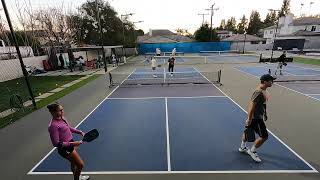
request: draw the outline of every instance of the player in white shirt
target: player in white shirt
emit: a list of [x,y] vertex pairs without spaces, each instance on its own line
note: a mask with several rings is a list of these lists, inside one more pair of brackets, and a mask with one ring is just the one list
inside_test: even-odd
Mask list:
[[155,75],[155,71],[157,66],[157,62],[155,58],[153,57],[152,56],[151,63],[151,67],[154,74],[153,75],[154,78],[158,77]]
[[112,61],[113,67],[116,67],[116,59],[115,54],[112,54]]
[[156,55],[159,56],[161,55],[161,51],[160,48],[156,48]]
[[176,49],[175,47],[172,51],[172,56],[176,56]]

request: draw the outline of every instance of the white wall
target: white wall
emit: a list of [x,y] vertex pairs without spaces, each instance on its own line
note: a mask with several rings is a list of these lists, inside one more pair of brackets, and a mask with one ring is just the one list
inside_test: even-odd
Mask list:
[[[271,48],[272,44],[251,44],[250,42],[246,42],[245,45],[245,51],[257,51],[269,49]],[[241,51],[241,52],[243,51],[244,43],[242,42],[235,42],[231,43],[231,50]]]
[[[9,59],[13,57],[17,57],[16,48],[13,46],[9,46],[7,47],[0,47],[0,60],[3,59]],[[19,46],[19,49],[21,53],[22,57],[30,57],[34,56],[32,48],[29,46]]]
[[[10,60],[0,60],[0,82],[18,78],[23,76],[20,63],[18,59],[12,59]],[[44,60],[48,60],[48,56],[33,56],[35,57],[23,58],[24,65],[27,66],[34,66],[40,69],[43,69],[43,65],[42,61]]]
[[304,45],[304,49],[320,49],[320,37],[307,37]]

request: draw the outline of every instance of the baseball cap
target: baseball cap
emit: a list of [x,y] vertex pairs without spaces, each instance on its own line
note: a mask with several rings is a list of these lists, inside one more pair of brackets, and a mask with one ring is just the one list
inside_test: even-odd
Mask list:
[[273,80],[277,79],[269,74],[265,74],[261,76],[260,79],[262,81],[267,81]]

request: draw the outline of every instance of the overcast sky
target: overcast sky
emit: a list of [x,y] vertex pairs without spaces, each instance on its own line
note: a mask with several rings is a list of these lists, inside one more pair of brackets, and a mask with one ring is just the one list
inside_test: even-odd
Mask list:
[[[227,19],[234,15],[237,21],[241,18],[244,13],[248,18],[252,10],[258,10],[263,20],[270,9],[280,9],[283,0],[160,0],[109,0],[110,4],[115,8],[119,15],[127,13],[136,13],[129,19],[133,21],[145,21],[142,23],[136,24],[137,28],[140,28],[147,32],[151,29],[169,29],[173,31],[178,28],[188,29],[190,32],[194,32],[198,28],[202,22],[202,16],[198,15],[198,13],[210,13],[204,9],[211,7],[213,3],[217,4],[214,6],[220,9],[213,15],[213,26],[219,26],[221,19]],[[302,13],[309,15],[320,14],[320,0],[291,0],[291,11],[296,16],[300,16],[301,11],[301,3],[303,3]],[[34,9],[41,8],[59,6],[63,3],[65,8],[72,8],[74,9],[86,1],[87,0],[30,0]],[[17,10],[15,2],[22,3],[29,0],[6,0],[8,8],[9,8],[14,20],[14,14]],[[205,16],[205,21],[210,22],[210,16]],[[314,4],[310,8],[310,2],[314,2]]]

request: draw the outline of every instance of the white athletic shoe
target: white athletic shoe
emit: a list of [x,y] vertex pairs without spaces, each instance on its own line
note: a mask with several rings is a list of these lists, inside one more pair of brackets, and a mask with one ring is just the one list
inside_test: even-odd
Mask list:
[[241,148],[241,147],[237,150],[242,153],[247,153],[248,149],[247,147]]
[[157,78],[157,76],[155,75],[152,76],[155,78]]
[[261,162],[261,160],[258,155],[257,152],[253,152],[249,149],[248,148],[247,152],[252,158],[253,160],[257,162]]
[[90,177],[86,175],[80,175],[79,179],[82,180],[86,180],[90,179]]

